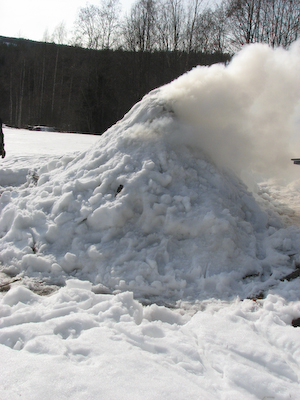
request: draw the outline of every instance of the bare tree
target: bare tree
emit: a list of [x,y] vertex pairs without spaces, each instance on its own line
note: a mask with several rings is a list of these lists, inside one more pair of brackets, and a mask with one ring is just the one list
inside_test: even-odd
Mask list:
[[226,13],[226,9],[224,1],[217,5],[212,14],[212,18],[213,22],[212,23],[213,27],[212,36],[213,47],[213,51],[217,51],[223,53],[230,50],[229,34],[228,33],[230,29],[228,19]]
[[213,9],[206,7],[203,0],[194,0],[188,4],[188,8],[186,24],[186,37],[184,49],[187,53],[200,51],[205,53],[222,52],[228,50],[227,36],[228,26],[228,18],[226,12],[227,10],[223,2],[218,5]]
[[275,0],[271,1],[269,0],[264,3],[263,11],[264,13],[264,19],[263,40],[272,46],[280,46],[287,47],[299,37],[300,31],[300,0]]
[[20,91],[18,109],[18,114],[17,125],[20,129],[22,126],[22,115],[23,107],[24,93],[25,75],[25,68],[26,66],[25,57],[23,61],[23,66],[21,71],[20,82]]
[[227,14],[230,20],[231,29],[232,33],[232,43],[238,47],[242,45],[256,42],[260,41],[260,32],[261,10],[261,4],[262,0],[229,0],[228,5]]
[[172,50],[178,50],[180,46],[182,38],[184,21],[185,19],[185,14],[182,2],[181,0],[169,0],[170,20],[171,24],[170,25],[171,30],[170,35],[171,33],[172,46]]
[[124,45],[125,48],[131,51],[150,51],[154,50],[156,42],[156,26],[155,22],[156,12],[156,4],[154,0],[140,0],[132,7],[131,12],[129,17],[126,17],[123,29]]
[[121,9],[120,0],[102,0],[100,9],[101,31],[101,36],[102,40],[101,47],[103,49],[109,49],[117,46],[119,39],[120,34],[119,29],[120,25],[119,20]]
[[186,30],[186,46],[185,48],[188,54],[193,50],[195,50],[198,45],[195,45],[195,42],[198,42],[199,38],[197,39],[196,40],[195,35],[196,30],[197,30],[199,34],[200,29],[199,24],[200,11],[200,7],[203,0],[192,0],[188,5],[187,15]]
[[116,47],[119,39],[119,16],[121,11],[120,0],[102,0],[99,7],[94,5],[87,5],[79,10],[78,17],[75,24],[75,35],[74,44],[92,49],[108,49]]
[[46,28],[43,34],[42,41],[45,42],[50,42],[51,40],[51,39],[48,28]]
[[244,44],[259,42],[267,43],[272,46],[280,46],[287,47],[299,37],[300,29],[300,0],[227,0],[226,3],[228,17],[230,22],[232,43],[236,45],[237,48]]
[[56,26],[52,35],[52,41],[58,44],[66,44],[67,42],[67,32],[66,25],[64,21],[61,22],[61,23]]
[[83,47],[86,47],[90,49],[98,49],[99,47],[100,31],[99,33],[100,19],[100,12],[99,8],[93,5],[88,5],[80,9],[77,20],[75,24],[75,43]]

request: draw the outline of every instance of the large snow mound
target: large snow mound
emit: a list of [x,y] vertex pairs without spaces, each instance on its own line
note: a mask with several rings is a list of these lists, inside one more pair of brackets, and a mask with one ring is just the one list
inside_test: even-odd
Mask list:
[[[96,292],[117,292],[130,290],[139,298],[195,299],[207,295],[230,296],[231,292],[240,293],[254,294],[277,277],[281,276],[291,268],[291,254],[299,253],[299,228],[285,227],[274,213],[262,209],[237,175],[226,168],[233,167],[234,152],[240,169],[240,148],[242,155],[245,150],[242,143],[250,143],[246,133],[253,128],[253,112],[248,115],[244,112],[234,119],[235,110],[228,115],[223,112],[221,120],[226,119],[225,131],[220,132],[221,122],[219,115],[222,96],[228,111],[230,101],[237,105],[240,99],[236,92],[244,93],[245,88],[240,77],[235,82],[233,73],[243,65],[253,50],[240,54],[229,67],[198,68],[167,86],[151,92],[120,121],[106,132],[95,146],[73,158],[69,157],[55,158],[41,167],[18,188],[7,185],[2,191],[0,202],[0,257],[2,271],[13,276],[20,274],[55,284],[63,284],[70,276],[91,281]],[[258,46],[256,51],[269,63],[275,52],[263,46]],[[253,90],[252,101],[246,104],[256,110],[261,101],[260,92]],[[280,114],[280,121],[287,124],[295,111],[290,101],[290,109],[284,115]],[[252,78],[267,67],[254,67]],[[247,162],[247,167],[256,157],[252,151]],[[255,284],[248,282],[248,276],[256,276]],[[245,125],[240,141],[237,130]],[[205,97],[209,100],[209,108],[203,106]],[[234,82],[234,90],[230,93],[229,82]],[[225,132],[230,132],[227,143],[224,138]],[[289,59],[290,53],[282,51],[285,56]]]

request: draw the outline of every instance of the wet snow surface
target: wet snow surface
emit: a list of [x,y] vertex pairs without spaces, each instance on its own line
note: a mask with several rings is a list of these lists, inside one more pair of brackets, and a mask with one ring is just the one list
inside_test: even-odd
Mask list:
[[[300,247],[299,204],[300,181],[296,179],[300,167],[292,165],[290,158],[300,156],[300,147],[295,134],[298,128],[299,78],[294,66],[299,64],[299,46],[287,52],[271,50],[264,46],[252,46],[240,53],[228,67],[197,68],[174,82],[149,94],[120,121],[101,137],[50,132],[35,132],[4,128],[7,156],[0,164],[0,261],[1,265],[0,328],[0,395],[1,399],[142,399],[299,399],[300,329],[291,325],[300,315],[299,283]],[[267,153],[263,142],[271,139]],[[280,137],[283,128],[287,134]]]

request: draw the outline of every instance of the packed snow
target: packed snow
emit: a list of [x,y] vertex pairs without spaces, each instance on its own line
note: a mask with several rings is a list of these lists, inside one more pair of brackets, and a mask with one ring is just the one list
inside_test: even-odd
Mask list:
[[287,51],[259,45],[247,46],[226,66],[198,67],[169,84],[150,93],[102,136],[52,132],[36,132],[3,127],[7,157],[1,161],[0,180],[0,352],[2,361],[0,369],[0,399],[11,400],[20,397],[28,399],[202,399],[206,400],[299,399],[300,355],[300,328],[296,327],[300,314],[299,270],[300,252],[299,166],[292,165],[291,158],[300,156],[299,132],[300,88],[300,42]]

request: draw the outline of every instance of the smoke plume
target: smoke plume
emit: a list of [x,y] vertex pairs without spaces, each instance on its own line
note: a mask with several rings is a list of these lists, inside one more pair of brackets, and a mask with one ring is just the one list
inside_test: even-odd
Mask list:
[[192,145],[200,147],[206,151],[217,164],[230,168],[239,173],[250,169],[269,177],[274,176],[281,177],[292,176],[297,169],[298,176],[300,171],[289,160],[294,157],[300,157],[300,145],[299,141],[300,131],[299,113],[300,109],[300,40],[288,50],[280,48],[272,49],[266,45],[256,44],[244,47],[242,51],[233,58],[229,65],[225,66],[220,64],[207,67],[198,67],[162,88],[162,95],[164,99],[171,103],[173,109],[178,117],[193,126],[195,133],[193,138],[188,138]]

